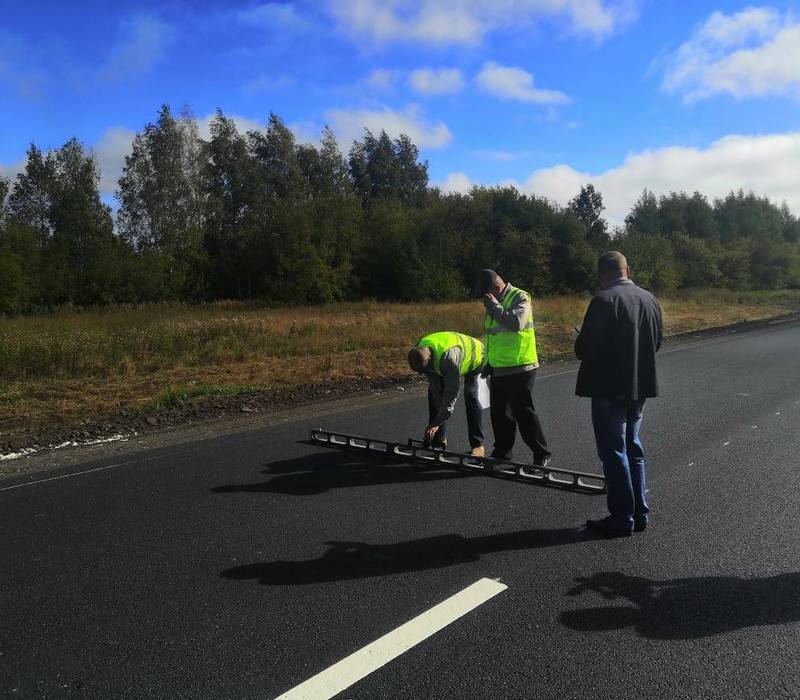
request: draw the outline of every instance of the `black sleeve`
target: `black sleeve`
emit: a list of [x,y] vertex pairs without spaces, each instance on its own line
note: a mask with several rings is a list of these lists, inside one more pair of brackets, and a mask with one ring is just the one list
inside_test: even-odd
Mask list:
[[655,304],[657,313],[657,327],[656,350],[657,353],[660,349],[662,344],[663,338],[663,317],[661,308],[657,300],[656,300]]
[[596,296],[591,302],[588,308],[581,328],[575,343],[575,352],[577,359],[586,360],[597,356],[606,345],[613,328],[613,311],[608,302]]

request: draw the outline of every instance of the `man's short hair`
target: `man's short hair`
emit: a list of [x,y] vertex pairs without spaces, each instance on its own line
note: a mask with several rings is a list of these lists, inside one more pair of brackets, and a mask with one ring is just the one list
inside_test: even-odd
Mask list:
[[477,273],[476,278],[475,285],[473,289],[473,295],[476,297],[481,297],[496,285],[498,280],[500,277],[494,270],[488,269],[482,269]]
[[425,372],[431,359],[432,354],[429,348],[415,347],[408,352],[408,363],[411,369],[416,372],[421,373]]
[[612,274],[624,272],[628,269],[628,264],[624,255],[617,251],[608,251],[600,256],[598,260],[598,272],[601,274],[605,273]]

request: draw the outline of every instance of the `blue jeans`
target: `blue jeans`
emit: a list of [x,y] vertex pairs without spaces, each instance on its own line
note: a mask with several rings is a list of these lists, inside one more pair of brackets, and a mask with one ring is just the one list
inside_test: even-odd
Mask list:
[[621,528],[631,528],[634,524],[647,525],[649,509],[646,494],[645,459],[639,433],[646,400],[633,401],[614,399],[592,398],[592,416],[598,455],[602,462],[607,485],[607,502],[612,521]]

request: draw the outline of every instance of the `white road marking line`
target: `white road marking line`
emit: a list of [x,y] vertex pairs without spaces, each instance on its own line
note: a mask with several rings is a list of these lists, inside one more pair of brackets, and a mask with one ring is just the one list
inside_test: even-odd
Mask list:
[[752,429],[756,429],[759,427],[756,425],[751,426]]
[[694,465],[695,463],[696,462],[692,462],[688,464],[688,467],[690,467]]
[[34,481],[22,483],[7,487],[0,488],[0,492],[24,487],[51,481],[63,479],[84,474],[86,474],[111,469],[120,466],[120,464],[115,464],[88,470],[82,471]]
[[331,698],[386,664],[506,589],[506,585],[491,579],[484,578],[411,620],[294,688],[279,696],[276,700],[321,700]]
[[186,450],[182,450],[165,454],[124,461],[123,462],[92,469],[74,472],[53,477],[20,483],[10,486],[0,488],[0,492],[39,484],[43,483],[106,470],[137,463],[153,461],[170,458],[198,451],[203,448],[191,448]]
[[730,443],[730,441],[723,443],[723,446],[728,446]]
[[782,413],[779,411],[774,415],[779,415]]

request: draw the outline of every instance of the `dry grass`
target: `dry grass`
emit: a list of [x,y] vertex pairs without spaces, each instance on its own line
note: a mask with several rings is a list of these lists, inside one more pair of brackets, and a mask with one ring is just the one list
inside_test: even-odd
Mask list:
[[[198,307],[182,305],[152,305],[83,312],[64,311],[44,316],[0,319],[0,431],[3,437],[28,432],[38,427],[71,425],[89,417],[95,420],[127,410],[136,410],[190,396],[292,386],[317,381],[406,374],[405,350],[428,331],[451,329],[481,336],[482,310],[479,302],[444,304],[390,304],[363,302],[330,306],[279,310],[238,303],[221,303]],[[800,292],[770,293],[735,293],[716,290],[682,294],[663,300],[667,335],[777,315],[800,306]],[[534,299],[538,343],[544,363],[571,355],[575,325],[580,325],[589,297],[571,297]]]

